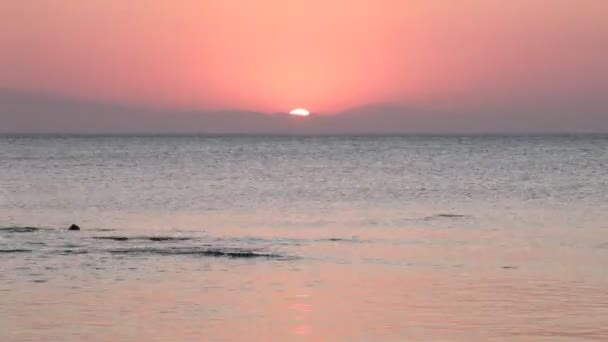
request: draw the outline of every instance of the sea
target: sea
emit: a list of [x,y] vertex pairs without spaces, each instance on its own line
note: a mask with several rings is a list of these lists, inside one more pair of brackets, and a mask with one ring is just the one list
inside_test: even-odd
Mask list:
[[[104,341],[608,341],[608,135],[500,136],[24,136],[0,136],[0,341],[98,342]],[[81,231],[67,230],[74,223]]]

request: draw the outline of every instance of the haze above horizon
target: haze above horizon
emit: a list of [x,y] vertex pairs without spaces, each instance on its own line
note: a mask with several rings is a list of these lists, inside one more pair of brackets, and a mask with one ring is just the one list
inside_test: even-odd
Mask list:
[[[507,3],[495,0],[467,0],[447,4],[439,1],[307,0],[282,1],[276,0],[183,1],[178,4],[148,0],[89,2],[60,0],[18,1],[6,0],[0,10],[0,133],[23,132],[118,133],[122,132],[293,133],[499,133],[608,132],[608,68],[604,65],[608,57],[608,2],[598,1],[537,0]],[[261,113],[287,113],[299,107],[312,111],[314,118],[267,115]]]

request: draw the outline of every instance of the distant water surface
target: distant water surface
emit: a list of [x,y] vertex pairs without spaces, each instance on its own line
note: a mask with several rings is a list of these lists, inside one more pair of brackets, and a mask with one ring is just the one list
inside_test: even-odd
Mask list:
[[[324,137],[220,136],[0,136],[0,341],[249,341],[608,341],[608,153],[608,136],[493,137],[361,136]],[[74,222],[84,229],[78,233],[65,231]]]

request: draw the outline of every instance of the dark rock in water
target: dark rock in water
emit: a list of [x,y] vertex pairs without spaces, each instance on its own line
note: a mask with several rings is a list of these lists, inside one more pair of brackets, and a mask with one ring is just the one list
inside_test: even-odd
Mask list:
[[79,226],[75,224],[72,224],[68,229],[68,230],[73,231],[77,231],[81,230]]

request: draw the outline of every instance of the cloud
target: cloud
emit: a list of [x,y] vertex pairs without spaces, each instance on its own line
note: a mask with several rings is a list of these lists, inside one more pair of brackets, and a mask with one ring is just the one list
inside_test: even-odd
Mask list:
[[238,110],[208,111],[190,111],[149,108],[110,103],[4,89],[0,91],[0,133],[25,133],[138,134],[295,134],[376,134],[399,133],[419,134],[520,133],[561,133],[608,132],[607,116],[605,111],[573,109],[547,115],[545,111],[528,108],[515,112],[476,110],[467,111],[433,110],[407,107],[397,104],[375,104],[356,107],[333,115],[312,115],[308,117],[297,117],[283,113],[266,113]]

